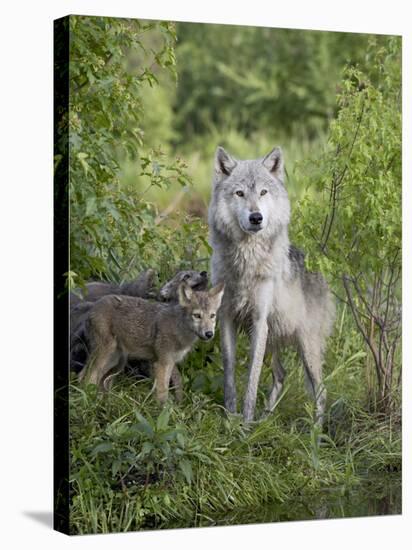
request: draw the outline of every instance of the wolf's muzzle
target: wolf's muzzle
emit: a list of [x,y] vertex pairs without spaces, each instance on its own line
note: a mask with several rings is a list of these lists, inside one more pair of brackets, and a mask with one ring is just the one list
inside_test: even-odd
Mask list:
[[253,225],[259,225],[262,223],[263,219],[263,217],[261,213],[259,212],[254,212],[250,214],[249,218],[249,222]]

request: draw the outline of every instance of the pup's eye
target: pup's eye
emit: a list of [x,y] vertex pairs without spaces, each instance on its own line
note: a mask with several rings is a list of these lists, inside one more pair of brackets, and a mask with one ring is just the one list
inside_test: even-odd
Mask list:
[[201,317],[202,317],[200,313],[195,313],[194,312],[193,317],[197,319],[201,319]]
[[262,189],[261,193],[259,194],[262,196],[266,194],[267,194],[267,190],[266,189]]
[[210,316],[210,318],[215,318],[216,316],[216,314],[215,313],[211,313]]
[[190,278],[190,274],[186,274],[183,276],[183,280],[186,281]]
[[240,197],[244,197],[244,192],[240,190],[237,190],[235,194]]

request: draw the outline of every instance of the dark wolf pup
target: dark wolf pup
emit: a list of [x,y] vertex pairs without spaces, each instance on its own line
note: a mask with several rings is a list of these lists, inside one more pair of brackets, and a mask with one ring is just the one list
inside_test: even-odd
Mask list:
[[144,298],[148,298],[152,297],[156,273],[153,269],[148,269],[140,274],[135,280],[118,285],[101,281],[94,281],[86,283],[85,287],[81,292],[81,297],[72,292],[70,295],[70,306],[73,307],[83,301],[94,302],[106,295],[111,294],[126,295]]
[[107,389],[106,381],[111,379],[113,374],[123,370],[128,358],[146,360],[153,363],[156,396],[162,404],[167,400],[170,380],[173,372],[177,400],[182,398],[181,376],[176,366],[192,348],[198,339],[209,340],[214,336],[216,317],[223,295],[223,282],[208,291],[195,291],[184,281],[178,288],[178,304],[163,304],[132,297],[110,295],[102,298],[94,304],[89,313],[87,330],[90,338],[91,352],[87,366],[79,375],[87,383],[94,383],[101,389]]
[[177,288],[182,281],[187,281],[190,286],[196,290],[205,290],[207,287],[208,279],[206,271],[199,272],[192,270],[179,271],[172,279],[163,285],[158,294],[156,292],[154,288],[156,273],[154,269],[148,269],[142,273],[135,279],[120,285],[99,281],[90,282],[86,284],[81,297],[71,293],[70,297],[71,307],[82,301],[93,302],[108,294],[124,295],[145,298],[152,298],[164,301],[177,301]]
[[225,292],[220,313],[221,325],[221,344],[223,357],[225,406],[231,412],[236,412],[235,362],[236,358],[236,333],[241,327],[249,331],[251,343],[248,382],[244,402],[243,415],[246,422],[253,420],[260,374],[265,353],[272,352],[273,386],[267,401],[267,409],[272,411],[282,390],[285,373],[279,355],[281,348],[288,343],[297,347],[303,361],[306,384],[316,403],[316,419],[321,425],[325,408],[326,392],[322,382],[322,364],[326,340],[332,329],[334,317],[334,301],[322,274],[309,272],[304,268],[304,254],[290,244],[288,234],[290,215],[290,204],[284,184],[284,164],[281,149],[277,147],[264,158],[253,160],[237,160],[220,147],[216,151],[213,190],[209,211],[210,241],[213,248],[212,263],[212,283],[225,282]]

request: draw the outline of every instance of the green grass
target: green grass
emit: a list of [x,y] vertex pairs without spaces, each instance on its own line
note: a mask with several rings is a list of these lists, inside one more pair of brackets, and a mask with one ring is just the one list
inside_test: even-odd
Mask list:
[[[278,519],[301,519],[315,517],[318,509],[307,504],[321,501],[327,491],[343,495],[357,487],[361,481],[401,470],[401,440],[399,414],[383,417],[367,410],[365,396],[365,355],[359,351],[361,343],[343,309],[328,352],[325,380],[328,391],[328,414],[322,436],[313,426],[313,407],[304,390],[302,371],[294,353],[286,352],[285,363],[288,374],[283,395],[275,411],[265,419],[248,426],[237,416],[227,415],[222,405],[222,372],[217,343],[199,345],[181,367],[185,384],[185,401],[179,406],[172,399],[162,411],[153,398],[151,380],[139,381],[123,376],[108,395],[97,395],[94,387],[80,388],[74,380],[70,390],[71,456],[71,532],[79,534],[162,528],[214,525]],[[246,342],[242,340],[239,347],[238,378],[240,396],[246,380]],[[267,368],[263,370],[258,399],[258,414],[262,413],[265,393],[269,390],[270,376]]]

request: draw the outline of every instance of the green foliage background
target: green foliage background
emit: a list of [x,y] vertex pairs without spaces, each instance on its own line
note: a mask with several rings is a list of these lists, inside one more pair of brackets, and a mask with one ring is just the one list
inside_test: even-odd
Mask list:
[[[105,18],[70,17],[71,40],[70,45],[70,111],[68,120],[70,151],[70,257],[71,261],[70,284],[79,284],[91,277],[118,280],[130,277],[149,263],[162,264],[163,255],[168,256],[175,245],[181,245],[179,238],[171,240],[168,233],[159,228],[155,232],[157,210],[155,205],[143,198],[147,188],[167,188],[173,182],[183,185],[190,183],[183,160],[168,160],[160,149],[155,150],[144,148],[144,135],[141,125],[144,114],[142,91],[145,85],[152,86],[157,85],[156,68],[168,71],[175,77],[174,45],[176,38],[174,27],[171,23],[142,23],[136,20],[125,20]],[[135,169],[141,187],[130,188],[121,181],[121,167],[127,161],[138,163]],[[144,41],[150,35],[150,46]]]
[[[323,270],[337,295],[344,299],[342,276],[361,277],[365,294],[377,273],[385,277],[394,261],[400,269],[401,215],[401,43],[399,38],[342,33],[146,21],[70,16],[70,113],[58,123],[70,131],[70,255],[69,288],[81,285],[90,278],[124,282],[149,266],[158,270],[161,282],[182,268],[208,269],[210,250],[207,240],[206,208],[210,192],[214,150],[220,143],[240,158],[256,158],[281,144],[286,158],[287,186],[293,204],[292,239],[306,251],[308,267]],[[392,407],[383,415],[371,406],[370,393],[378,382],[370,378],[369,352],[345,302],[339,302],[337,324],[326,357],[325,380],[329,395],[327,427],[321,438],[312,425],[312,409],[305,396],[298,358],[288,351],[284,360],[290,377],[276,412],[257,426],[247,428],[223,413],[222,372],[218,342],[198,346],[182,366],[186,398],[182,406],[159,411],[150,394],[150,382],[119,381],[108,397],[96,396],[91,388],[81,390],[74,379],[71,389],[72,529],[74,533],[120,531],[145,528],[219,524],[261,520],[270,504],[269,520],[317,517],[312,505],[303,509],[296,499],[304,496],[312,502],[324,499],[324,490],[336,486],[343,496],[367,476],[401,471],[400,414],[400,353],[398,348],[390,388]],[[239,344],[239,395],[246,381],[247,344],[242,338]],[[258,402],[260,412],[271,378],[264,368]],[[301,515],[292,517],[284,512],[292,502]],[[358,299],[360,315],[368,312]]]

